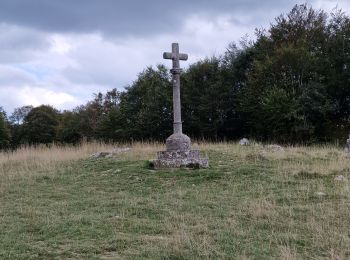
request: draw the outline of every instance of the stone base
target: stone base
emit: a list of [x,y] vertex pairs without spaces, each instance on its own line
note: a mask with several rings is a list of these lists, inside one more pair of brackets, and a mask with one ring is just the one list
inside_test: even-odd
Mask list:
[[200,151],[198,150],[177,150],[175,151],[163,151],[157,152],[157,159],[152,161],[152,164],[155,169],[166,168],[178,168],[183,167],[194,168],[198,168],[202,167],[205,168],[209,166],[209,163],[207,158],[201,158],[200,155]]

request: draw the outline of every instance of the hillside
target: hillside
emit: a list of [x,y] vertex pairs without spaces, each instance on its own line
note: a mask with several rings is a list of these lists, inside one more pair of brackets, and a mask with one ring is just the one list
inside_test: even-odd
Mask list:
[[117,154],[112,158],[88,159],[93,152],[111,150],[113,145],[85,144],[77,147],[23,148],[12,154],[0,154],[0,259],[70,258],[79,259],[113,259],[117,258],[136,259],[143,258],[156,259],[223,258],[234,257],[242,259],[276,257],[280,259],[344,259],[350,257],[349,243],[350,193],[350,160],[341,149],[334,147],[288,147],[283,151],[277,151],[267,146],[256,144],[245,148],[232,143],[200,144],[200,148],[210,157],[210,168],[195,170],[184,169],[155,171],[147,167],[147,160],[155,157],[155,152],[163,147],[158,144],[137,144],[131,146],[130,150]]

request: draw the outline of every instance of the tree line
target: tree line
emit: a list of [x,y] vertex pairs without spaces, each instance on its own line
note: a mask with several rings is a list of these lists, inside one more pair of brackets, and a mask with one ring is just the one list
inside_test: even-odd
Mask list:
[[[289,13],[278,16],[268,28],[256,29],[254,41],[244,39],[238,44],[232,43],[228,45],[226,52],[221,55],[207,58],[190,65],[181,76],[182,111],[184,132],[193,138],[215,140],[227,140],[240,138],[244,136],[266,141],[275,141],[289,143],[306,143],[325,142],[345,139],[350,129],[350,18],[339,9],[329,14],[322,10],[316,10],[307,5],[296,5]],[[4,111],[0,109],[0,148],[15,147],[21,144],[52,143],[50,142],[75,143],[82,139],[114,141],[151,140],[163,140],[172,133],[172,89],[170,72],[163,64],[154,67],[149,67],[139,74],[136,80],[123,91],[111,90],[106,93],[95,94],[93,100],[70,111],[59,111],[48,105],[36,107],[26,106],[18,108],[8,117]]]

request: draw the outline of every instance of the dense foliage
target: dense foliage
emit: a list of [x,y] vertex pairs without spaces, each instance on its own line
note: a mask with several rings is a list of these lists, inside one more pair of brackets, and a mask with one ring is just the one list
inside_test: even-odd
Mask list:
[[10,141],[10,132],[8,128],[8,123],[6,119],[6,114],[4,110],[0,106],[0,149],[5,149],[9,147]]
[[[316,10],[306,5],[296,5],[288,14],[279,16],[268,29],[257,30],[255,41],[244,40],[238,45],[231,43],[224,54],[218,57],[207,58],[189,66],[181,76],[182,107],[185,132],[192,137],[216,140],[239,138],[245,136],[257,139],[291,143],[300,142],[304,143],[343,140],[350,130],[350,18],[339,10],[329,15],[321,10]],[[71,111],[58,112],[51,107],[45,106],[34,108],[28,106],[16,109],[9,119],[13,146],[23,143],[48,143],[54,141],[74,143],[82,139],[100,139],[118,141],[143,140],[163,140],[172,132],[172,100],[171,75],[166,67],[160,65],[155,68],[146,68],[131,85],[121,93],[114,89],[104,94],[98,93],[92,101]],[[10,139],[7,121],[3,115],[0,119],[0,146],[7,146]]]

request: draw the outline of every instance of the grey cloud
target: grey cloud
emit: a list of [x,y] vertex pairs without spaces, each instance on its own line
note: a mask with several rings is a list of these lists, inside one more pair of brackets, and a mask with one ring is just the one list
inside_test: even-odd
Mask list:
[[9,86],[10,86],[14,87],[28,84],[32,85],[37,83],[34,77],[30,74],[20,69],[14,68],[13,67],[0,65],[0,87]]
[[4,24],[0,24],[0,49],[13,49],[17,50],[25,48],[28,48],[28,46],[33,46],[40,49],[48,43],[43,39],[43,34],[39,32],[24,28],[11,25]]
[[258,0],[206,0],[198,1],[180,0],[176,1],[168,0],[155,0],[151,1],[135,0],[122,1],[112,0],[106,0],[102,1],[94,0],[29,0],[24,1],[20,0],[2,0],[0,3],[0,22],[29,26],[43,30],[53,32],[85,32],[85,33],[97,31],[106,34],[120,35],[131,34],[141,34],[158,33],[167,30],[175,30],[179,28],[184,18],[192,14],[205,14],[228,13],[237,15],[256,12],[267,12],[273,9],[281,9],[283,6],[290,5],[290,1],[284,0],[267,0],[262,3]]
[[30,60],[33,56],[35,51],[44,51],[50,48],[50,43],[44,33],[29,28],[6,24],[2,23],[0,26],[0,64],[21,62],[26,60]]

